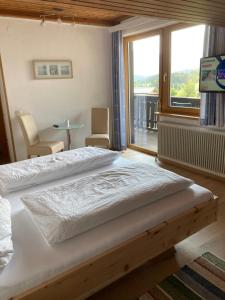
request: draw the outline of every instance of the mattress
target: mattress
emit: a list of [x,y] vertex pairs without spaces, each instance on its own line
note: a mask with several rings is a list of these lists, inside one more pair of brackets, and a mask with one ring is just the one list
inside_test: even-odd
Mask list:
[[[123,216],[80,235],[63,243],[53,246],[49,245],[44,239],[20,200],[20,196],[26,192],[41,190],[45,188],[66,182],[68,178],[12,194],[7,197],[10,201],[12,206],[12,225],[15,253],[10,263],[0,274],[0,300],[4,300],[21,293],[26,290],[46,281],[56,275],[75,266],[96,255],[150,228],[155,226],[164,221],[202,202],[209,200],[212,196],[211,192],[206,189],[195,184],[183,191],[157,201]],[[123,165],[126,161],[120,158],[116,164]],[[85,173],[76,176],[76,178],[85,177]],[[87,173],[93,175],[93,171]]]

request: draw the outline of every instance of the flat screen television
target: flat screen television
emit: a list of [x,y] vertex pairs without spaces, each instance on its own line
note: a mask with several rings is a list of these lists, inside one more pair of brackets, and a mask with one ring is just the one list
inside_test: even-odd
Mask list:
[[220,56],[206,57],[201,59],[200,64],[200,79],[199,88],[200,92],[204,93],[205,92],[225,92],[225,54]]

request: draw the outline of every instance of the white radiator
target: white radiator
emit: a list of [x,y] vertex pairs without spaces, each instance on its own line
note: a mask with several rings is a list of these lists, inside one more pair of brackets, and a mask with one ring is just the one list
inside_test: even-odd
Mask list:
[[197,127],[187,126],[178,124],[162,123],[158,123],[158,157],[160,158],[169,160],[175,162],[181,163],[188,166],[194,167],[200,170],[206,171],[219,176],[225,177],[225,132],[218,131]]

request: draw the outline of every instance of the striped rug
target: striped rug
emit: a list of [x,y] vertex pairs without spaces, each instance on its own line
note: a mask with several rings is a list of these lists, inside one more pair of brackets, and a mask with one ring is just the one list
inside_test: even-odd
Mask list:
[[150,291],[139,298],[139,300],[203,300],[216,300],[221,299],[225,300],[225,260],[222,259],[209,252],[206,252],[189,265],[186,265],[182,268],[176,273],[168,277],[158,285]]

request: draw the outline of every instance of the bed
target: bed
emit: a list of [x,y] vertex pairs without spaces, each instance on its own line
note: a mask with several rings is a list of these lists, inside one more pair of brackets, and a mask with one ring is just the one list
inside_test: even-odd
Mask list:
[[[8,265],[0,274],[0,299],[33,300],[50,299],[83,299],[153,258],[166,251],[182,240],[216,220],[217,206],[217,200],[209,190],[194,184],[182,191],[161,199],[143,207],[137,209],[66,241],[62,243],[52,246],[47,243],[30,216],[20,198],[24,193],[38,191],[67,182],[73,178],[82,178],[88,175],[95,174],[96,170],[93,170],[78,174],[34,187],[9,194],[6,198],[10,201],[12,208],[12,227],[15,252],[11,261]],[[127,165],[127,160],[120,158],[115,161],[113,165]],[[106,170],[112,166],[103,166],[101,170]]]

